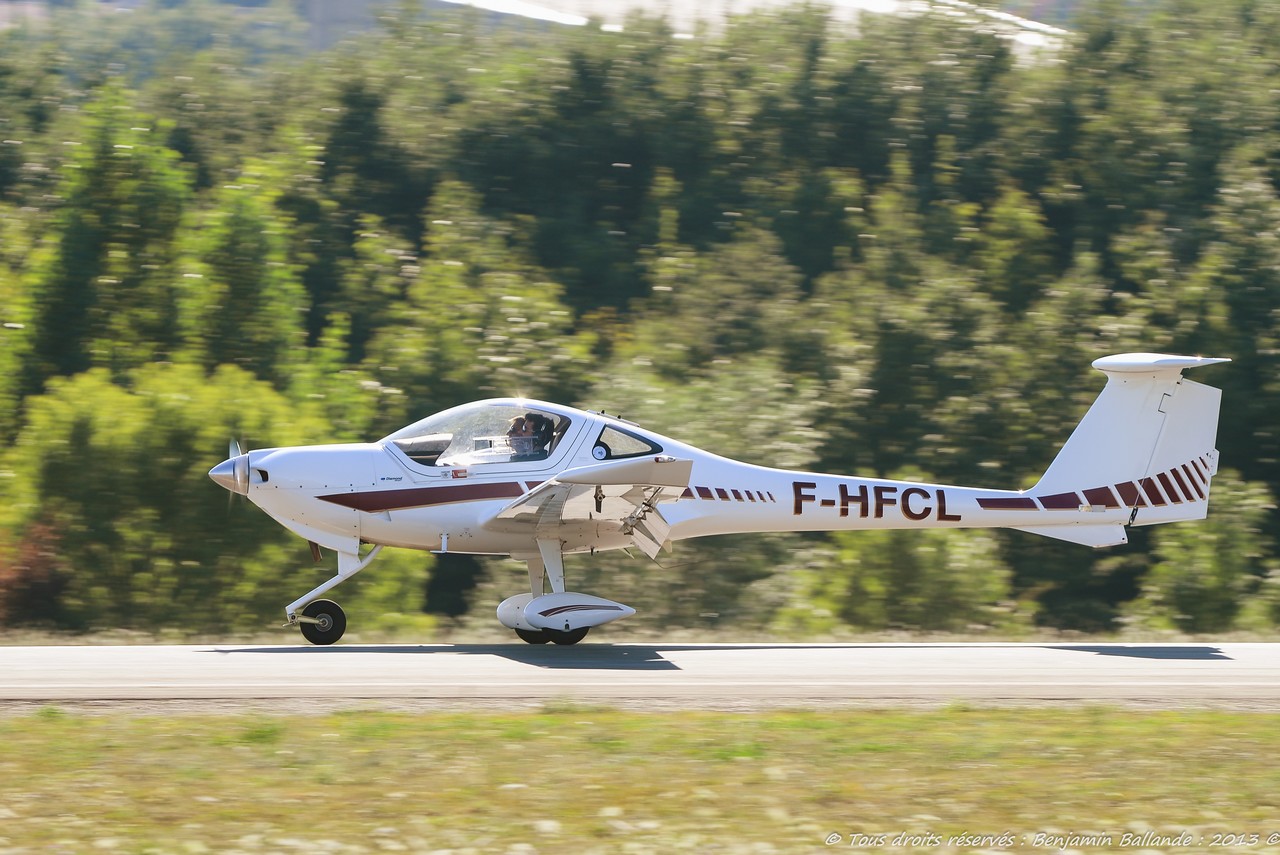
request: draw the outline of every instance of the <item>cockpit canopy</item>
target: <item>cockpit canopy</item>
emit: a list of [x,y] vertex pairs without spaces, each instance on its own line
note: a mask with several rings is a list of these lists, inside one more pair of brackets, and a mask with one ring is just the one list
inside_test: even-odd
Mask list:
[[449,409],[423,419],[385,437],[384,441],[391,442],[413,461],[426,466],[459,467],[490,463],[546,460],[564,436],[570,424],[567,417],[516,402],[492,401],[467,404]]

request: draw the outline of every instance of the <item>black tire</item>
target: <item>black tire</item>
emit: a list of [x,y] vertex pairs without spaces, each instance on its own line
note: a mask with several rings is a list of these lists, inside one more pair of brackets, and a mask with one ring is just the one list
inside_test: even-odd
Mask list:
[[551,639],[547,633],[542,630],[529,630],[516,628],[514,631],[520,639],[529,644],[540,645],[548,643]]
[[347,622],[345,614],[340,606],[333,601],[321,599],[311,602],[302,609],[302,616],[316,619],[320,623],[310,623],[304,622],[299,624],[303,636],[310,642],[317,645],[330,645],[338,641],[344,634]]
[[573,645],[585,638],[589,631],[590,627],[585,627],[574,630],[565,631],[555,630],[545,630],[551,641],[558,645]]

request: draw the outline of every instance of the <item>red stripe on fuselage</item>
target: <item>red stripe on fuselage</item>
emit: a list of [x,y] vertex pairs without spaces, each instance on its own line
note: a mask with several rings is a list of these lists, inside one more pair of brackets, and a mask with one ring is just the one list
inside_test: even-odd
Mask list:
[[519,484],[514,482],[476,483],[443,487],[430,487],[336,494],[318,497],[326,501],[365,512],[379,512],[460,502],[518,498],[524,493]]
[[1046,510],[1077,510],[1081,507],[1082,503],[1079,495],[1073,492],[1070,492],[1038,497],[1041,504]]
[[977,502],[980,507],[985,510],[1039,510],[1033,498],[1026,497],[1013,497],[1009,498],[999,497],[991,497],[989,498],[978,498]]

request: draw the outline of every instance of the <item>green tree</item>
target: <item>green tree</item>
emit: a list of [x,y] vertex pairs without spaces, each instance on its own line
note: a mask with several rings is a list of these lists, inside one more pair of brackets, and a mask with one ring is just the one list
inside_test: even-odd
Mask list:
[[0,442],[8,443],[15,434],[20,421],[23,373],[31,359],[31,341],[28,268],[36,252],[33,239],[34,218],[0,202],[0,315]]
[[[39,444],[32,420],[59,401],[78,439],[130,461],[129,443],[169,454],[165,430],[122,429],[118,443],[66,400],[71,387],[125,421],[166,420],[196,430],[187,414],[152,407],[139,385],[231,433],[222,408],[188,386],[225,387],[232,364],[268,380],[317,439],[367,439],[462,399],[514,392],[617,407],[672,431],[751,458],[867,475],[926,465],[931,479],[1014,487],[1032,484],[1102,384],[1088,363],[1107,352],[1168,350],[1232,357],[1204,379],[1225,391],[1220,447],[1247,483],[1280,486],[1279,328],[1280,140],[1280,10],[1253,0],[1163,0],[1151,6],[1088,0],[1070,36],[1050,53],[1023,56],[989,31],[948,14],[867,17],[852,35],[817,6],[739,15],[687,41],[658,19],[634,17],[622,33],[507,26],[474,9],[422,18],[407,3],[346,45],[301,57],[296,15],[280,3],[236,11],[206,1],[105,18],[90,8],[61,10],[45,25],[0,32],[0,437]],[[69,488],[23,505],[3,536],[10,558],[0,579],[57,603],[48,620],[80,620],[82,565],[115,580],[152,571],[102,556],[160,555],[157,580],[175,578],[165,532],[184,542],[213,534],[126,494],[117,529],[92,529],[96,554]],[[1016,533],[995,538],[1013,596],[1036,607],[1041,624],[1109,632],[1170,560],[1147,553],[1167,532],[1138,529],[1129,548],[1101,554]],[[811,593],[844,544],[784,536],[682,546],[677,559],[714,572],[654,618],[656,625],[715,626],[714,613],[758,628]],[[354,581],[356,598],[418,600],[429,558],[387,558],[392,573]],[[1233,626],[1268,627],[1279,586],[1257,560]],[[227,543],[187,560],[262,568],[287,562],[288,541],[263,538],[259,556]],[[14,445],[0,486],[21,493],[39,482],[23,461],[56,454]],[[684,576],[622,572],[616,584],[665,596]],[[249,597],[260,577],[227,571],[216,580],[218,597]],[[1280,514],[1258,517],[1259,554],[1273,554]],[[473,572],[449,567],[431,590],[459,592]],[[738,436],[731,417],[756,409]],[[85,482],[110,492],[106,473]]]
[[57,602],[43,613],[57,616],[60,628],[79,629],[182,627],[190,631],[219,632],[256,625],[307,588],[281,570],[304,563],[305,545],[247,503],[228,504],[226,493],[208,480],[205,472],[224,456],[228,437],[240,437],[252,448],[322,440],[329,430],[323,421],[307,418],[271,388],[236,367],[222,367],[209,379],[195,366],[153,366],[133,376],[133,392],[114,384],[104,368],[52,382],[48,392],[31,401],[27,421],[15,445],[5,454],[4,515],[0,524],[15,555],[47,554],[43,567],[57,580]]
[[305,350],[305,361],[294,363],[289,377],[288,396],[302,409],[319,412],[330,424],[333,432],[328,440],[338,442],[359,442],[370,441],[403,425],[406,407],[399,389],[384,386],[359,367],[351,365],[348,358],[350,321],[344,314],[329,317],[320,343]]
[[[328,196],[336,200],[344,212],[367,211],[392,224],[410,241],[416,241],[422,232],[418,219],[430,190],[431,178],[414,170],[412,158],[397,145],[387,132],[386,98],[361,73],[348,74],[337,96],[336,119],[328,130],[321,154],[323,161],[319,169],[319,177]],[[358,226],[353,220],[348,226],[354,231]]]
[[0,201],[10,201],[20,198],[32,178],[23,165],[39,161],[38,151],[56,115],[60,93],[50,49],[35,46],[14,31],[0,32],[0,136]]
[[678,51],[664,22],[636,18],[623,34],[604,34],[591,30],[566,35],[560,55],[549,60],[528,58],[534,71],[523,73],[529,87],[525,97],[509,98],[504,92],[497,101],[475,106],[471,123],[463,130],[453,171],[481,193],[486,207],[529,219],[527,251],[531,260],[554,274],[563,286],[563,300],[580,315],[601,308],[621,309],[643,293],[643,283],[633,262],[640,247],[652,240],[656,226],[648,200],[659,151],[668,150],[681,157],[676,178],[698,181],[703,170],[683,158],[691,156],[689,141],[661,140],[667,106],[675,107],[690,132],[706,133],[695,105],[669,104],[662,85],[669,56]]
[[461,182],[443,181],[432,201],[424,253],[405,285],[405,295],[369,346],[368,371],[381,382],[404,392],[404,400],[423,413],[487,395],[536,395],[563,382],[563,376],[577,371],[570,312],[560,301],[561,288],[543,271],[521,259],[511,246],[511,232],[478,212],[478,197]]
[[119,377],[132,368],[173,355],[178,335],[173,243],[189,194],[176,154],[163,146],[163,130],[156,118],[138,114],[129,107],[123,91],[110,91],[90,105],[80,140],[61,184],[64,201],[57,212],[55,248],[33,274],[33,354],[28,390],[38,390],[49,377],[73,375],[90,367],[106,367]]
[[1055,278],[1052,263],[1050,236],[1035,200],[1017,188],[1006,185],[984,217],[984,222],[974,240],[976,244],[973,261],[984,289],[1002,304],[1009,313],[1015,316],[1027,310]]
[[780,613],[777,622],[780,628],[803,628],[809,631],[831,632],[843,627],[867,630],[909,629],[960,632],[996,629],[1008,631],[1025,626],[1026,617],[1012,604],[1011,571],[1000,559],[997,540],[988,532],[960,530],[956,531],[874,531],[834,533],[830,556],[818,567],[804,570],[799,597]]
[[1198,524],[1162,526],[1153,536],[1156,563],[1142,585],[1141,595],[1125,610],[1134,620],[1152,627],[1192,633],[1218,633],[1235,629],[1250,600],[1264,587],[1264,581],[1280,569],[1273,554],[1272,542],[1265,532],[1274,503],[1267,489],[1262,484],[1243,482],[1238,473],[1224,469],[1214,480],[1209,519]]
[[1200,295],[1219,333],[1211,339],[1233,361],[1223,380],[1225,398],[1235,417],[1222,420],[1220,446],[1231,450],[1249,478],[1263,480],[1273,491],[1280,482],[1280,354],[1280,193],[1260,168],[1249,162],[1234,162],[1226,175],[1219,205],[1211,211],[1219,237],[1208,245],[1189,276],[1188,291]]
[[770,231],[744,224],[732,240],[701,253],[677,244],[661,244],[644,259],[654,295],[637,305],[628,340],[618,348],[622,356],[654,367],[671,379],[688,378],[713,366],[719,360],[735,360],[766,352],[782,358],[802,360],[813,344],[802,323],[801,276],[785,261],[780,241]]
[[251,165],[238,183],[224,186],[216,193],[214,206],[202,215],[186,241],[190,255],[183,267],[180,303],[185,351],[209,372],[219,365],[234,364],[282,387],[291,374],[303,345],[306,305],[296,269],[287,262],[287,234],[290,224],[276,212],[269,174],[257,174]]
[[389,232],[375,215],[367,214],[360,219],[360,229],[353,247],[353,256],[341,262],[341,297],[339,302],[349,322],[348,343],[349,348],[348,361],[354,364],[363,361],[369,339],[390,320],[394,307],[404,300],[410,284],[419,272],[417,252]]

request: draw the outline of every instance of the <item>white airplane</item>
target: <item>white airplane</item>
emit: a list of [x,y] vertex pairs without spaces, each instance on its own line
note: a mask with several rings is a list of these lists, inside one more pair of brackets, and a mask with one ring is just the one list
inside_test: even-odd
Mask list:
[[345,633],[346,616],[338,604],[318,597],[369,566],[384,546],[475,554],[507,555],[527,563],[530,590],[504,600],[497,608],[497,619],[528,643],[576,644],[592,628],[636,613],[630,606],[566,589],[564,555],[635,547],[651,558],[683,538],[749,532],[951,528],[1011,528],[1098,548],[1127,542],[1126,527],[1204,518],[1219,456],[1215,446],[1221,392],[1182,377],[1183,370],[1230,360],[1137,352],[1104,357],[1092,364],[1108,376],[1105,387],[1035,487],[1015,491],[799,472],[742,463],[690,446],[604,413],[516,398],[486,400],[447,409],[371,443],[272,448],[242,452],[233,442],[231,456],[208,473],[218,484],[249,499],[280,523],[309,542],[318,562],[321,546],[338,552],[337,574],[286,607],[287,620],[315,644],[333,644]]

